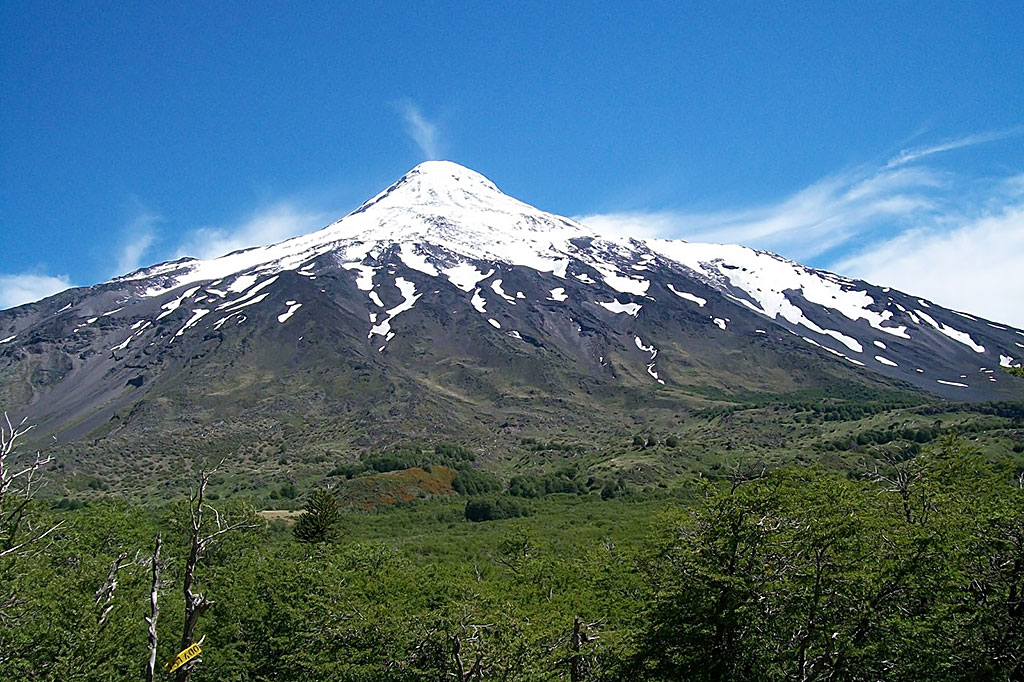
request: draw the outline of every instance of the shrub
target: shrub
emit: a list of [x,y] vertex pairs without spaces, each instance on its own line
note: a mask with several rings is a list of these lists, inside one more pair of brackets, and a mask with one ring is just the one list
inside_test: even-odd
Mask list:
[[541,495],[538,489],[538,479],[533,476],[519,475],[521,476],[515,476],[509,481],[508,492],[510,495],[527,498],[535,498]]
[[487,498],[476,498],[468,501],[465,510],[465,517],[468,521],[479,522],[528,516],[528,510],[521,504],[508,496],[498,496]]
[[499,480],[491,474],[468,468],[463,468],[458,471],[452,482],[452,486],[456,492],[462,495],[471,496],[494,492],[501,490],[502,486]]

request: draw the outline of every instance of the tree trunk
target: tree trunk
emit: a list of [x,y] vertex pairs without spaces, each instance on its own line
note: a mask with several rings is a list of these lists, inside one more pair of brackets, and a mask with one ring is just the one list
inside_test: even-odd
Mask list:
[[159,557],[161,546],[161,536],[157,533],[152,563],[151,608],[151,615],[147,617],[149,646],[149,658],[145,674],[146,682],[154,682],[158,639],[156,627],[159,614],[158,597],[159,569]]
[[570,643],[570,648],[572,652],[570,659],[570,678],[571,682],[583,682],[583,669],[582,660],[580,652],[581,648],[581,622],[579,617],[574,616],[573,623],[573,630]]

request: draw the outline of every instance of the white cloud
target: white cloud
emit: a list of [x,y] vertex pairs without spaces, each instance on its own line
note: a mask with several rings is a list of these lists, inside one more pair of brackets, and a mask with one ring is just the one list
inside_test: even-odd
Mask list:
[[575,219],[605,233],[640,237],[662,237],[722,243],[738,243],[775,252],[788,258],[935,300],[940,304],[1024,328],[1024,222],[1024,174],[1001,178],[967,178],[926,163],[936,154],[1024,134],[1024,127],[975,135],[906,150],[876,167],[863,166],[828,176],[776,202],[758,206],[709,212],[673,211],[633,211],[580,216]]
[[933,145],[907,149],[902,150],[887,163],[886,167],[891,168],[903,165],[934,154],[1019,136],[1024,132],[1024,127],[1017,127],[1006,130],[985,132],[957,138]]
[[810,259],[840,246],[866,229],[883,221],[893,221],[935,210],[933,190],[944,183],[941,175],[923,168],[897,168],[875,170],[857,169],[825,178],[776,203],[750,208],[700,213],[682,211],[630,212],[578,216],[578,221],[607,233],[644,237],[671,237],[697,241],[736,243],[777,251],[797,260]]
[[324,225],[327,219],[324,214],[301,210],[289,203],[282,202],[256,213],[246,221],[238,225],[226,227],[209,227],[199,228],[189,232],[177,251],[176,257],[189,256],[202,259],[214,258],[237,250],[274,243],[291,237],[310,232]]
[[405,102],[401,106],[403,116],[405,120],[407,132],[419,148],[422,154],[429,160],[437,160],[440,156],[439,130],[437,125],[425,118],[417,106],[410,102]]
[[912,229],[892,238],[870,246],[833,264],[830,268],[842,273],[925,297],[945,306],[1024,328],[1024,266],[1024,202],[1002,208],[998,213],[970,219],[950,229],[933,227]]
[[0,309],[5,309],[36,301],[72,287],[70,280],[66,275],[54,276],[31,273],[22,273],[18,274],[0,274]]
[[156,238],[155,227],[162,217],[147,211],[143,210],[125,227],[125,241],[121,246],[116,265],[115,276],[123,275],[136,270],[143,265],[142,258],[154,243]]
[[682,220],[682,215],[666,211],[664,212],[625,212],[587,215],[573,217],[576,221],[580,222],[602,234],[613,236],[625,236],[639,239],[648,238],[667,238],[678,234]]

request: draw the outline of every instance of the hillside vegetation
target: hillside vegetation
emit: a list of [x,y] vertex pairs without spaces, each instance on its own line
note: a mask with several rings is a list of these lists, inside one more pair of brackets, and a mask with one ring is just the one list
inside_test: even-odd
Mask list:
[[[207,500],[199,534],[211,536],[193,567],[191,589],[210,603],[197,620],[193,639],[203,638],[201,661],[185,667],[192,680],[1007,680],[1024,674],[1024,495],[1019,458],[978,454],[975,442],[944,436],[925,445],[916,456],[891,457],[869,469],[842,473],[817,466],[792,469],[739,468],[668,490],[627,484],[614,496],[595,489],[516,496],[487,490],[486,479],[466,477],[467,495],[430,496],[388,507],[343,503],[327,516],[331,533],[295,534],[284,520],[266,521],[241,496]],[[107,498],[70,510],[36,501],[1,540],[8,549],[36,530],[64,523],[28,550],[0,557],[0,680],[137,680],[147,658],[154,537],[161,534],[157,660],[161,665],[179,652],[184,618],[183,581],[187,579],[197,486],[192,498],[144,508]],[[524,516],[471,523],[468,509],[486,499],[511,499]],[[451,480],[448,468],[417,469],[420,487]],[[210,492],[231,476],[227,465],[210,479]]]

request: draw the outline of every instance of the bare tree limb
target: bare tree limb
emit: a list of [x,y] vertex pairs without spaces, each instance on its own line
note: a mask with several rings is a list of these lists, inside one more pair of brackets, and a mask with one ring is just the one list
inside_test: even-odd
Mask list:
[[113,602],[118,584],[117,576],[120,571],[134,564],[135,560],[124,564],[120,563],[128,556],[127,552],[122,552],[111,564],[109,569],[107,578],[103,585],[95,592],[95,604],[101,607],[97,622],[100,627],[104,626],[110,613],[114,606]]
[[36,452],[31,461],[21,466],[14,465],[14,454],[22,438],[33,429],[35,425],[25,426],[27,417],[17,424],[13,424],[5,411],[0,426],[0,558],[16,554],[48,536],[61,526],[63,521],[41,531],[29,528],[27,536],[19,538],[27,509],[36,493],[46,482],[41,477],[42,471],[52,460],[51,456]]
[[162,541],[159,532],[156,537],[154,553],[152,559],[152,577],[150,601],[150,616],[145,618],[148,628],[149,656],[145,676],[146,682],[154,682],[155,676],[158,638],[156,629],[159,613],[158,599],[159,581],[159,558]]
[[[202,594],[193,590],[194,586],[196,569],[206,550],[215,539],[231,531],[257,527],[244,521],[228,524],[223,521],[218,510],[206,502],[206,490],[212,477],[223,463],[222,459],[216,466],[208,470],[201,470],[199,474],[198,487],[190,491],[189,510],[191,525],[191,534],[189,554],[185,566],[183,582],[183,595],[185,603],[185,619],[180,643],[182,651],[192,645],[194,641],[196,627],[202,615],[215,603]],[[200,659],[196,659],[178,670],[175,678],[177,682],[188,682],[191,672]],[[205,511],[213,516],[213,522],[216,530],[208,534],[204,534]]]

